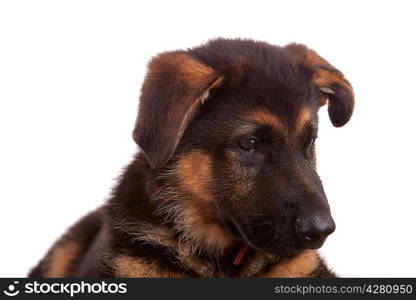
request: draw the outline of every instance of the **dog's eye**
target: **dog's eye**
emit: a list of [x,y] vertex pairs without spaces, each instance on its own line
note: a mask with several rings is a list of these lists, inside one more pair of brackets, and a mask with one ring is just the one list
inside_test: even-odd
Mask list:
[[258,145],[259,139],[255,137],[245,137],[240,140],[239,145],[240,148],[245,151],[255,151]]

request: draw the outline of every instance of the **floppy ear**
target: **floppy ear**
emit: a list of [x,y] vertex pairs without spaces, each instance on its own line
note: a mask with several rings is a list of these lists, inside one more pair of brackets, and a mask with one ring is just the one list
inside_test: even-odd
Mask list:
[[196,60],[184,52],[170,52],[161,54],[150,61],[146,78],[142,88],[138,115],[135,129],[133,133],[133,138],[142,150],[150,164],[153,168],[161,166],[171,158],[185,130],[197,108],[208,96],[209,91],[221,83],[222,77],[210,67]]
[[321,57],[314,51],[301,44],[291,44],[286,47],[301,58],[305,64],[313,68],[314,70],[314,75],[313,79],[315,83],[319,88],[324,97],[320,100],[321,105],[325,105],[328,98],[328,109],[330,120],[335,127],[340,127],[346,124],[351,118],[354,108],[354,94],[351,84],[347,81],[342,73]]

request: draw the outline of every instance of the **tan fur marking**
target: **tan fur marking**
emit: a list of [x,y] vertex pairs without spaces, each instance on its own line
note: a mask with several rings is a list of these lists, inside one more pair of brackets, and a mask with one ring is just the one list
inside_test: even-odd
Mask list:
[[181,183],[187,191],[191,192],[195,196],[206,201],[210,201],[211,197],[209,189],[209,183],[211,180],[212,167],[212,163],[211,159],[209,155],[203,152],[199,151],[191,151],[182,158],[180,160],[177,167],[177,173],[179,176]]
[[184,53],[164,53],[153,59],[149,67],[153,72],[157,73],[168,72],[172,75],[174,79],[178,80],[182,83],[187,83],[189,87],[198,89],[205,86],[217,76],[212,68],[199,62],[188,55]]
[[216,250],[221,251],[231,245],[232,241],[230,236],[219,222],[216,216],[216,210],[214,205],[209,187],[211,181],[212,167],[212,160],[208,154],[203,152],[194,150],[190,152],[180,159],[178,163],[177,170],[181,185],[185,191],[189,196],[184,199],[182,216],[185,229],[190,236],[197,241],[202,243],[211,250]]
[[277,278],[296,278],[309,277],[314,270],[318,267],[319,263],[318,257],[316,252],[312,250],[308,250],[293,258],[288,259],[284,259],[269,270],[260,276],[262,277]]
[[[331,85],[335,83],[344,88],[352,94],[353,94],[353,90],[350,84],[344,78],[342,74],[334,73],[326,70],[320,69],[318,69],[315,74],[314,79],[315,84],[321,88],[326,87],[330,87]],[[324,106],[327,102],[327,97],[321,97],[319,101],[320,106]]]
[[47,277],[55,278],[62,277],[68,277],[72,267],[74,263],[78,258],[82,249],[79,243],[72,241],[68,241],[56,246],[52,251],[49,261],[49,269],[47,273]]
[[251,114],[250,119],[258,123],[268,125],[278,130],[282,130],[284,128],[281,123],[279,119],[276,116],[265,110],[259,110]]
[[225,77],[221,76],[219,77],[209,86],[209,90],[217,87],[223,82],[224,78]]
[[197,273],[204,277],[213,277],[217,274],[214,273],[214,268],[213,264],[206,261],[198,257],[193,251],[187,244],[179,244],[177,250],[178,256],[180,260],[184,265],[193,270]]
[[[334,83],[339,85],[348,90],[352,93],[352,88],[348,81],[346,80],[341,72],[331,66],[327,61],[320,57],[317,53],[312,50],[309,50],[305,48],[304,51],[305,62],[311,66],[316,67],[316,71],[314,81],[319,87],[329,87]],[[321,66],[330,67],[330,70],[319,68]],[[327,102],[325,101],[321,101],[321,106]]]
[[214,206],[199,202],[195,199],[186,201],[183,213],[183,227],[189,237],[196,242],[196,245],[201,244],[200,247],[206,248],[209,252],[216,253],[220,253],[229,247],[233,244],[233,239],[225,229],[216,217],[216,212]]
[[311,117],[311,112],[309,108],[307,107],[302,107],[299,113],[297,121],[297,128],[298,130],[302,130],[307,124]]
[[140,258],[136,258],[129,256],[125,255],[121,255],[114,259],[114,263],[115,273],[116,277],[133,278],[177,278],[182,277],[180,274],[172,272],[161,267],[157,263]]
[[237,277],[249,277],[258,276],[258,275],[264,268],[267,265],[275,263],[279,260],[277,256],[256,251],[253,256],[248,263],[241,266],[241,270],[238,273]]
[[306,50],[305,53],[305,58],[304,58],[306,63],[312,66],[316,66],[320,65],[323,66],[328,66],[329,64],[329,63],[318,55],[315,51],[311,50]]
[[319,101],[319,105],[322,106],[326,105],[328,101],[329,100],[325,97],[320,97]]
[[178,75],[184,79],[192,86],[200,86],[205,84],[213,79],[215,72],[213,69],[191,58],[185,54],[181,54],[176,57],[178,61],[178,66],[180,66],[179,73]]
[[[303,58],[304,62],[308,65],[316,69],[314,77],[314,81],[320,88],[329,87],[334,83],[346,89],[353,95],[353,90],[349,82],[345,79],[343,74],[335,68],[327,61],[321,57],[314,51],[309,49],[305,46],[297,44],[292,44],[287,46],[293,51]],[[326,97],[322,97],[320,100],[320,106],[326,105],[327,101]]]
[[315,74],[315,83],[320,87],[328,87],[335,83],[343,87],[352,92],[352,88],[350,84],[344,79],[342,75],[336,73],[321,69],[318,69]]

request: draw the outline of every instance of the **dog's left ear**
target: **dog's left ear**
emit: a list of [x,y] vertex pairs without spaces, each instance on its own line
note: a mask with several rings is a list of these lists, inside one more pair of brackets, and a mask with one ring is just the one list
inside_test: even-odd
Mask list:
[[320,56],[314,51],[301,44],[289,44],[286,48],[301,58],[305,64],[311,67],[315,70],[314,77],[314,81],[320,90],[323,96],[319,103],[322,105],[326,104],[327,99],[329,100],[328,107],[329,116],[332,123],[335,127],[340,127],[346,124],[351,118],[354,108],[354,93],[351,85],[341,72]]
[[223,77],[210,67],[200,62],[185,52],[178,51],[163,53],[152,59],[149,64],[146,78],[142,87],[140,101],[139,112],[133,137],[136,142],[144,153],[148,161],[153,168],[163,166],[172,157],[183,134],[198,107],[208,96],[209,91],[219,85],[222,81]]

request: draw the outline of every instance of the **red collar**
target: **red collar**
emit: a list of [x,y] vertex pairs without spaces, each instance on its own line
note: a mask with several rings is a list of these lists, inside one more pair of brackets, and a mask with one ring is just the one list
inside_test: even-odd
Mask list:
[[235,266],[239,266],[242,260],[247,252],[249,247],[248,246],[244,244],[240,249],[238,253],[233,262],[234,267]]
[[[240,249],[233,261],[233,265],[238,267],[246,254],[249,248],[247,245],[243,244]],[[159,193],[160,192],[160,188],[157,184],[153,183],[152,187],[152,191],[155,193]],[[160,195],[160,198],[163,204],[164,204],[170,201],[170,199],[162,195]]]

